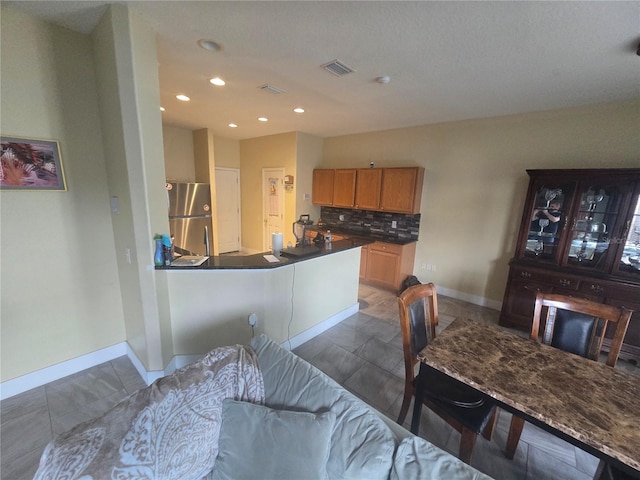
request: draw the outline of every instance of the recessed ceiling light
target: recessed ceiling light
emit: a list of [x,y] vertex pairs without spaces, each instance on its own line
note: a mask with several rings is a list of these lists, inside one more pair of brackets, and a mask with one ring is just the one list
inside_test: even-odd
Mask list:
[[262,122],[267,122],[268,120],[268,118],[266,117],[258,117],[258,120]]
[[238,126],[237,124],[233,123],[229,123],[228,126],[232,128],[237,128]]
[[181,94],[177,95],[176,96],[177,99],[185,102],[190,101],[190,98],[188,96]]
[[222,50],[222,45],[212,40],[201,39],[196,43],[202,48],[206,50],[217,52]]
[[227,83],[224,80],[218,77],[215,77],[210,79],[210,83],[217,86],[223,86]]
[[161,106],[160,107],[160,111],[164,112],[165,110],[165,108]]
[[295,108],[292,110],[296,113],[303,113],[306,111],[303,108],[299,107]]

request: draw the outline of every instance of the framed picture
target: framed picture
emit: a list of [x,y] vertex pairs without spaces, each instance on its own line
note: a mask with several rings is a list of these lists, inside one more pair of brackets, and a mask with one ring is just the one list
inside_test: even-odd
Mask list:
[[66,185],[58,141],[54,141],[16,137],[0,136],[0,190],[51,190],[66,191]]

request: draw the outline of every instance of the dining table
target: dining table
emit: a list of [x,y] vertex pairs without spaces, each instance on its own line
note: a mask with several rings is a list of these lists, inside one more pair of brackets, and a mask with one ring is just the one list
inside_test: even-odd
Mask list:
[[[640,377],[522,336],[498,326],[462,318],[457,318],[437,335],[418,355],[419,361],[474,388],[491,398],[500,407],[559,437],[599,458],[602,465],[610,466],[640,479]],[[600,466],[595,476],[602,479]]]

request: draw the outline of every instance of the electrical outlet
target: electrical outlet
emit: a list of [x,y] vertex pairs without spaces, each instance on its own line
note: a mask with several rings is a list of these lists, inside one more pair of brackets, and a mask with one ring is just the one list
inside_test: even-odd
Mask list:
[[397,228],[397,220],[396,222],[395,220],[391,222],[391,226],[393,229]]
[[131,256],[131,252],[129,248],[125,248],[125,258],[128,264],[130,264],[132,263]]
[[255,313],[251,313],[248,317],[248,321],[249,325],[253,327],[256,326],[257,322],[257,316]]
[[427,268],[427,264],[423,263],[422,265],[421,263],[421,269],[426,270]]
[[434,265],[436,264],[432,265],[432,271],[434,271],[435,273],[436,269],[436,265]]

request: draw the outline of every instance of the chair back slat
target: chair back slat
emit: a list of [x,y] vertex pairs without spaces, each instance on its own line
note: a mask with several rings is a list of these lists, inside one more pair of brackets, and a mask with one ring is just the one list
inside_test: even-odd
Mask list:
[[418,362],[417,355],[435,336],[435,327],[438,323],[437,306],[437,297],[435,287],[432,283],[412,286],[403,291],[398,298],[400,309],[400,319],[406,370],[413,372],[413,368]]

